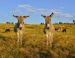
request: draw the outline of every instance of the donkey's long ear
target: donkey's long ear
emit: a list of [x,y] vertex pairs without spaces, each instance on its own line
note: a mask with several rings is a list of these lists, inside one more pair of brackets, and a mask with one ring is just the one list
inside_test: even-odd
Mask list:
[[41,16],[45,18],[47,16],[42,15]]
[[23,18],[28,18],[30,16],[23,16]]
[[55,14],[52,12],[50,16],[51,17]]
[[18,20],[19,16],[17,16],[13,15],[13,17],[17,18]]

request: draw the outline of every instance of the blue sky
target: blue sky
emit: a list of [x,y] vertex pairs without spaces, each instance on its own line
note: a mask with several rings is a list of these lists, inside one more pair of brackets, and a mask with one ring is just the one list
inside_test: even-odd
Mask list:
[[[24,19],[25,23],[31,23],[29,24],[36,23],[36,24],[39,23],[44,22],[44,18],[43,18],[40,16],[41,14],[46,15],[50,15],[50,14],[52,10],[53,11],[57,14],[54,16],[53,15],[52,22],[55,23],[60,21],[63,22],[72,22],[73,18],[74,20],[75,12],[75,0],[1,0],[0,3],[0,22],[5,22],[9,21],[10,22],[17,22],[16,18],[15,18],[11,15],[15,14],[13,15],[29,15],[30,17],[25,20]],[[39,9],[40,9],[42,10],[40,11],[35,11]],[[33,12],[29,12],[33,9],[34,9]],[[26,9],[29,8],[29,10]],[[50,13],[48,13],[49,11]],[[43,10],[45,11],[42,11]],[[19,12],[16,12],[17,11]]]

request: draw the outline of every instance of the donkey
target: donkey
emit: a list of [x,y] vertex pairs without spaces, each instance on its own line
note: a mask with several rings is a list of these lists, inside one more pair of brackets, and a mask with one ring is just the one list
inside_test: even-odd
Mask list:
[[6,22],[6,27],[5,32],[10,32],[10,23],[8,22]]
[[53,46],[52,45],[53,41],[53,37],[54,27],[52,23],[51,24],[51,19],[54,14],[55,13],[51,13],[51,15],[47,16],[40,15],[45,18],[45,21],[44,32],[46,34],[47,40],[47,45]]
[[24,29],[24,19],[28,18],[30,16],[17,16],[13,15],[14,17],[18,19],[18,21],[15,25],[14,30],[16,32],[18,40],[16,41],[21,45],[22,45],[22,41]]

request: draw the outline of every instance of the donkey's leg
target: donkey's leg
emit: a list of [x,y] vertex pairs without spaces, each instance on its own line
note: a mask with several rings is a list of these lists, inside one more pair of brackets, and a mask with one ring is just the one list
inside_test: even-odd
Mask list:
[[48,42],[49,37],[48,39],[49,35],[48,37],[48,33],[46,34],[47,40],[46,39],[47,43],[47,47],[49,43]]
[[20,45],[22,45],[22,42],[23,34],[21,29],[20,34]]
[[17,33],[17,38],[18,38],[17,42],[19,43],[19,39],[20,35],[19,34],[19,30]]
[[49,38],[48,41],[50,46],[52,47],[53,39],[53,33],[50,32],[49,34]]
[[17,45],[20,46],[20,31],[18,31],[17,34]]

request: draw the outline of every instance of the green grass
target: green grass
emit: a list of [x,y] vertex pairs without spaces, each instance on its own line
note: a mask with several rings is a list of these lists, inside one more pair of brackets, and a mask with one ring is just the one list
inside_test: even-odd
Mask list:
[[46,45],[46,37],[44,33],[43,34],[43,29],[44,25],[33,25],[31,24],[25,25],[25,29],[23,37],[23,50],[24,48],[23,52],[21,49],[22,53],[19,52],[19,50],[20,50],[18,45],[17,42],[17,37],[15,33],[14,31],[13,33],[13,26],[15,25],[10,24],[11,30],[10,32],[4,33],[5,29],[6,24],[5,26],[5,24],[0,24],[0,58],[75,58],[75,25],[71,24],[60,24],[60,25],[58,24],[53,26],[62,26],[62,25],[66,26],[67,30],[67,32],[63,32],[57,31],[54,32],[54,36],[53,40],[54,38],[53,47],[47,46]]

